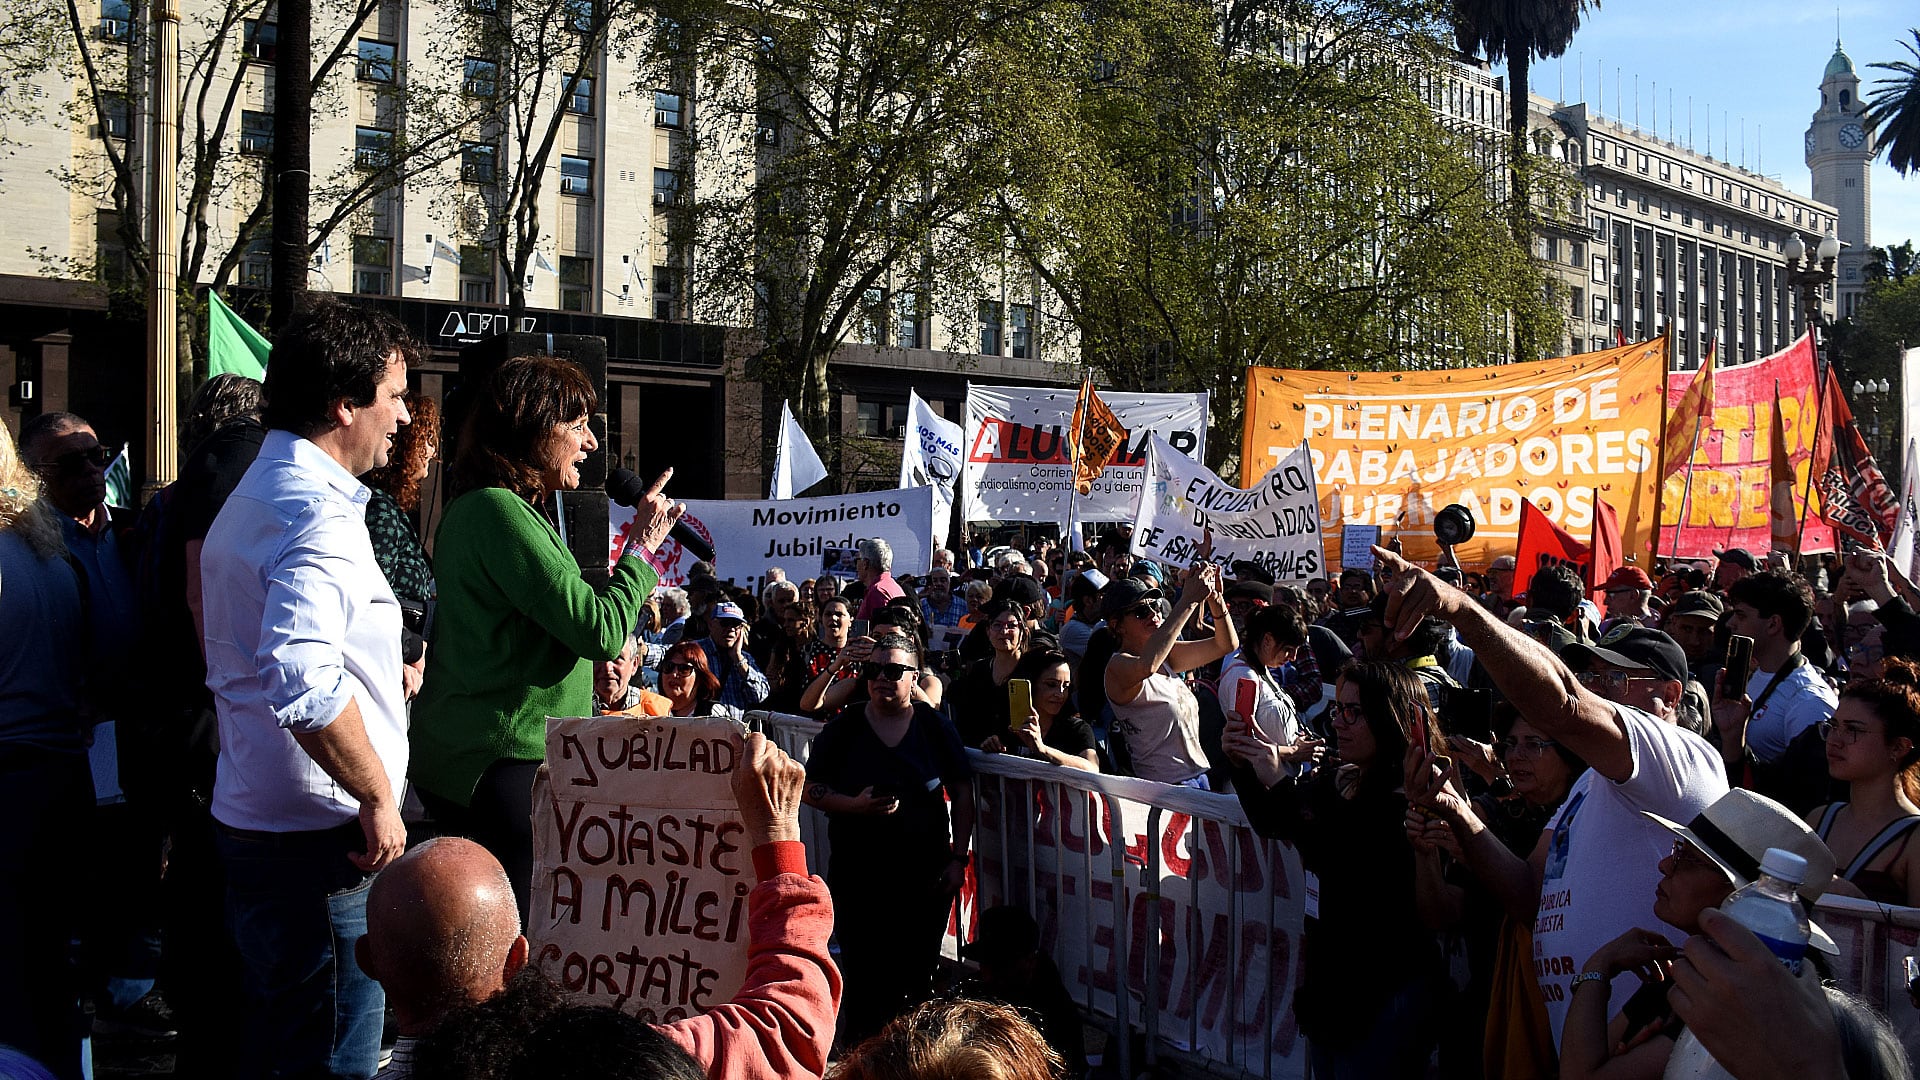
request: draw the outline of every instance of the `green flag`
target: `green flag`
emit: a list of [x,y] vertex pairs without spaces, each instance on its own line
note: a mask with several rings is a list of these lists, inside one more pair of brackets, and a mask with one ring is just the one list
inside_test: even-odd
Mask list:
[[110,507],[130,508],[135,505],[133,497],[134,488],[130,473],[129,445],[124,443],[122,449],[106,470],[107,502]]
[[209,378],[224,373],[234,373],[258,380],[263,379],[271,345],[264,337],[231,310],[216,292],[209,290]]

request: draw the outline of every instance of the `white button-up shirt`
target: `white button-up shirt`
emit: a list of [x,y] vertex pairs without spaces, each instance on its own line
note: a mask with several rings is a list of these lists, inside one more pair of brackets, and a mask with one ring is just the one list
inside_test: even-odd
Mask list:
[[217,820],[233,828],[275,832],[320,830],[340,826],[356,817],[360,805],[299,746],[293,734],[322,730],[356,699],[370,741],[388,775],[396,801],[401,794],[409,761],[401,659],[401,608],[377,564],[363,517],[370,491],[331,457],[307,440],[279,430],[269,432],[257,458],[225,504],[207,535],[201,557],[207,678],[218,712],[220,749],[212,809]]

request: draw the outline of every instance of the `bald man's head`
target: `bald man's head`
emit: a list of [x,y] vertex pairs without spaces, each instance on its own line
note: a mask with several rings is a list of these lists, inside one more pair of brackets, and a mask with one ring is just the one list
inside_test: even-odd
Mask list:
[[355,948],[360,967],[384,987],[404,1035],[427,1031],[449,1008],[490,998],[527,963],[527,940],[522,936],[512,886],[501,864],[485,848],[464,838],[433,839],[417,846],[378,875],[367,897],[367,932]]

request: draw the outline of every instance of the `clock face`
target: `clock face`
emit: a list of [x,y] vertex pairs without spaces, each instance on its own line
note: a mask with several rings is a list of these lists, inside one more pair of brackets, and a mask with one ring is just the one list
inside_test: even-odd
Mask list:
[[1805,152],[1809,155],[1816,153],[1818,147],[1816,135],[1812,130],[1808,130],[1805,134],[1804,138],[1805,142]]
[[1866,137],[1862,126],[1857,123],[1848,123],[1839,130],[1838,139],[1842,146],[1849,149],[1856,149],[1863,145]]

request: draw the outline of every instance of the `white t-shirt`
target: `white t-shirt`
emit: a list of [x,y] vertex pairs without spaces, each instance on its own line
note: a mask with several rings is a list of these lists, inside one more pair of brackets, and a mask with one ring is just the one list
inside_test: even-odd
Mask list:
[[[1747,743],[1761,761],[1771,761],[1783,754],[1792,740],[1809,727],[1831,718],[1837,705],[1837,694],[1814,665],[1802,662],[1783,678],[1772,694],[1750,717],[1747,730]],[[1749,699],[1757,703],[1775,673],[1755,670],[1745,690]]]
[[[1646,810],[1684,824],[1729,790],[1719,754],[1702,738],[1631,707],[1615,705],[1615,713],[1632,746],[1632,773],[1625,782],[1615,783],[1591,769],[1576,780],[1565,802],[1547,826],[1550,838],[1534,935],[1536,973],[1558,1046],[1571,994],[1570,982],[1594,950],[1636,926],[1663,933],[1678,944],[1686,935],[1656,919],[1652,912],[1659,862],[1673,849],[1674,834],[1641,814]],[[1630,971],[1614,980],[1612,1001],[1623,1003],[1639,984]]]
[[[1291,699],[1281,690],[1269,673],[1248,664],[1237,649],[1225,659],[1218,684],[1219,702],[1229,725],[1245,725],[1247,721],[1238,708],[1238,687],[1242,680],[1251,679],[1255,683],[1254,722],[1264,738],[1284,748],[1292,746],[1300,731],[1297,715]],[[1303,766],[1289,763],[1285,768],[1288,775],[1298,776]]]

